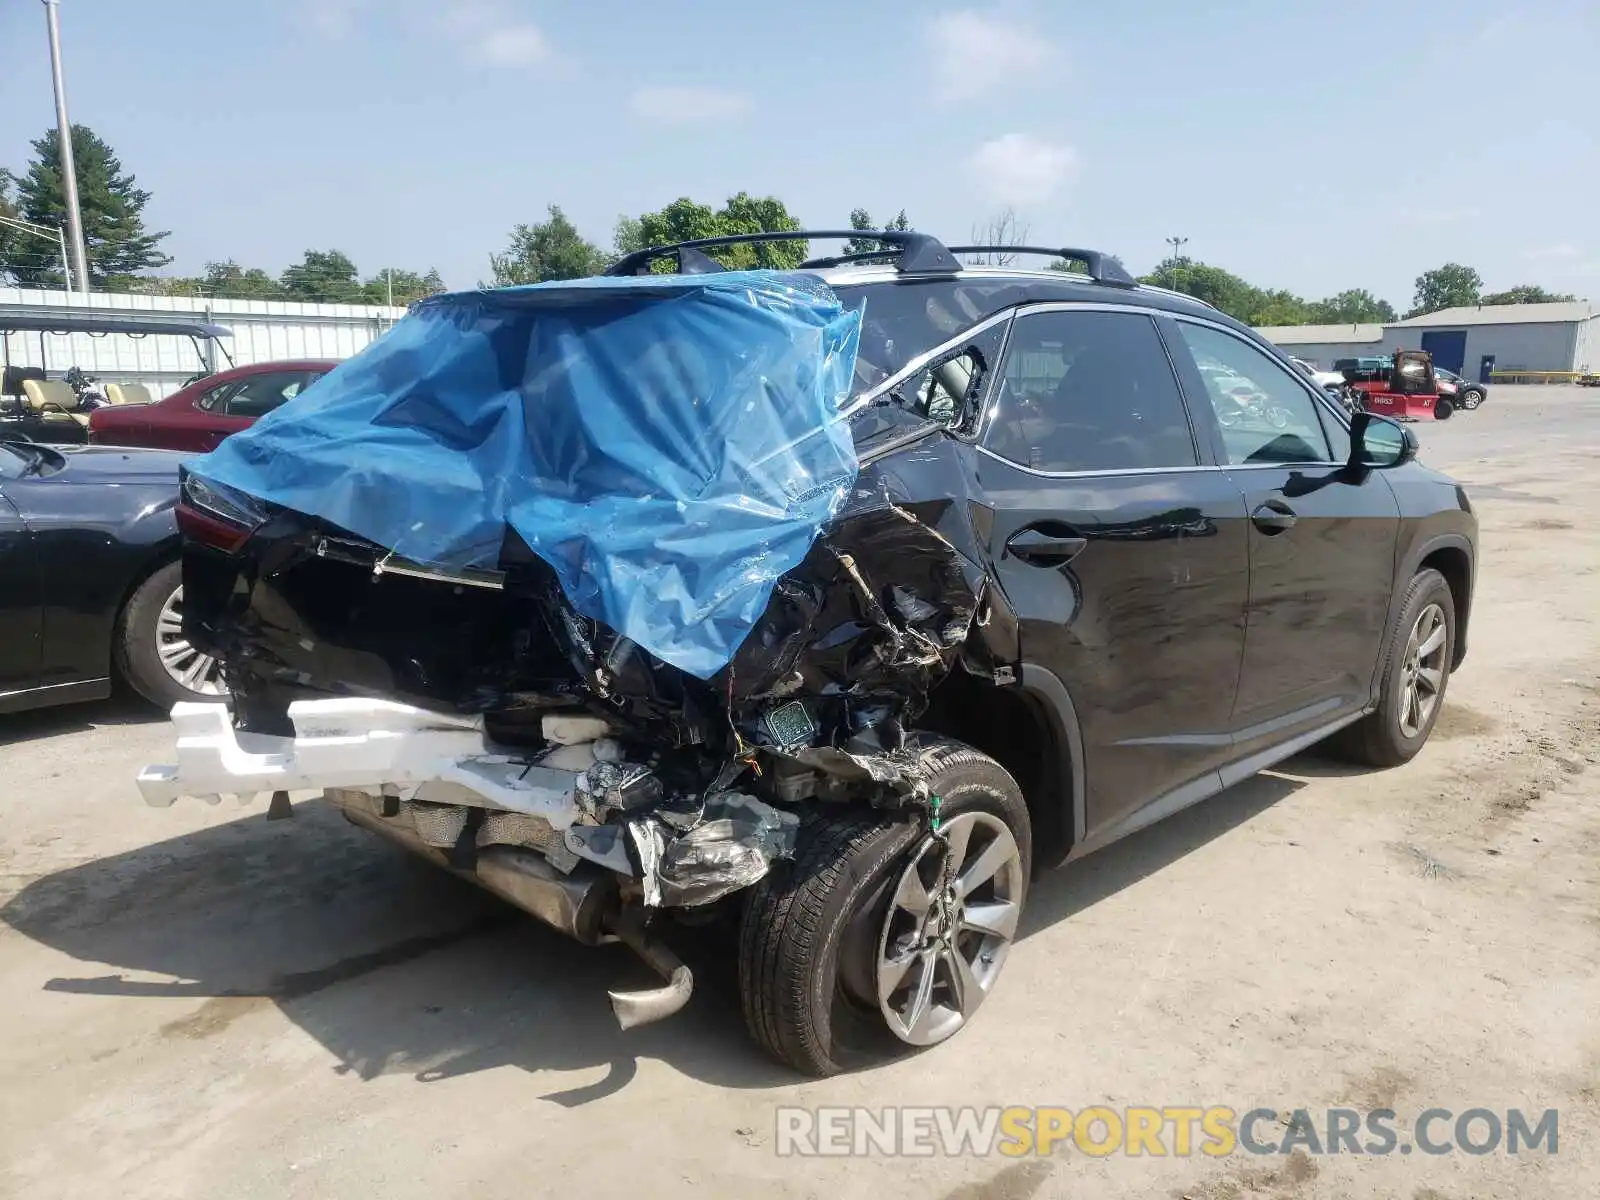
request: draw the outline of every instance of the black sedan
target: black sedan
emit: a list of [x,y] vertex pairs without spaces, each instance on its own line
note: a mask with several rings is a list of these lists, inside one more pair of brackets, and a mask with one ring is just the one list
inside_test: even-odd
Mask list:
[[1468,381],[1456,373],[1436,366],[1434,370],[1441,394],[1451,395],[1456,408],[1475,411],[1487,398],[1488,388],[1486,384]]
[[217,663],[188,645],[182,632],[180,540],[174,514],[180,453],[112,447],[58,446],[0,439],[0,713],[107,697],[117,678],[162,708],[183,700],[214,700],[223,693]]

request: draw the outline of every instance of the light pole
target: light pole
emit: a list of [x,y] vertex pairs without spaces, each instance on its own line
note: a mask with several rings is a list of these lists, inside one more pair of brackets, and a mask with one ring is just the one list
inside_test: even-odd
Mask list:
[[1177,276],[1179,256],[1181,247],[1187,244],[1189,238],[1173,236],[1163,239],[1172,247],[1171,264],[1171,282],[1173,290],[1177,290]]
[[[67,108],[59,42],[58,0],[42,0],[46,9],[58,129],[63,189],[67,212],[67,227],[70,240],[71,268],[68,272],[68,287],[71,291],[71,280],[75,275],[80,293],[87,293],[89,282],[69,118]],[[68,265],[64,254],[62,267],[67,271]]]

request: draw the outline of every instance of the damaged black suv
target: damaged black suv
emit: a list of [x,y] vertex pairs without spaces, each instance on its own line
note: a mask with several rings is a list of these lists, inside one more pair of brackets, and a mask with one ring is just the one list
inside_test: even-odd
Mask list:
[[[1463,488],[1419,463],[1411,430],[1365,412],[1349,416],[1255,333],[1198,301],[1134,282],[1112,257],[1077,249],[1004,249],[1068,260],[1070,271],[963,265],[973,250],[904,230],[877,234],[879,249],[818,259],[747,285],[789,289],[848,318],[853,358],[838,414],[854,477],[715,670],[675,667],[573,601],[569,571],[605,572],[531,536],[513,512],[488,555],[466,565],[421,560],[350,527],[334,503],[294,506],[217,479],[201,459],[183,481],[184,611],[188,638],[223,662],[230,704],[178,706],[179,764],[145,769],[139,784],[152,804],[194,794],[321,791],[352,819],[473,880],[582,942],[623,939],[663,975],[660,989],[611,995],[624,1027],[670,1014],[688,1001],[691,975],[664,944],[665,916],[723,914],[738,922],[739,981],[749,1029],[762,1048],[801,1071],[821,1075],[955,1035],[993,989],[1012,947],[1031,879],[1323,741],[1373,767],[1404,763],[1425,744],[1465,647],[1476,560],[1476,522]],[[314,444],[344,471],[323,490],[353,495],[382,475],[391,508],[438,478],[372,447],[423,420],[409,403],[383,407],[374,441],[346,451],[335,437]],[[849,231],[720,239],[652,249],[621,260],[612,276],[668,285],[723,271],[704,251],[736,241],[864,236]],[[742,387],[765,388],[734,347],[665,339],[640,351],[668,372],[700,370],[709,355]],[[261,425],[266,432],[313,424],[355,359]],[[495,369],[519,379],[579,369],[566,342],[548,361],[500,353]],[[435,433],[440,447],[497,445],[505,412]],[[650,578],[629,611],[672,604],[691,578]],[[401,389],[411,347],[400,327],[388,337],[387,386]],[[837,365],[841,345],[797,343],[804,374]],[[432,310],[465,340],[479,335],[465,308]],[[285,479],[302,467],[258,452],[255,463]],[[535,295],[552,304],[593,299],[577,286]],[[595,384],[627,390],[626,371]]]

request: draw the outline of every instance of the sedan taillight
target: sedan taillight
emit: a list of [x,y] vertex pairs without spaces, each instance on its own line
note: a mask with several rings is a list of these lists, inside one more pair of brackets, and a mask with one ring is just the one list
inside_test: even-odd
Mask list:
[[182,469],[180,473],[180,499],[176,511],[177,525],[185,538],[230,553],[238,552],[269,516],[260,501],[242,492],[201,478]]

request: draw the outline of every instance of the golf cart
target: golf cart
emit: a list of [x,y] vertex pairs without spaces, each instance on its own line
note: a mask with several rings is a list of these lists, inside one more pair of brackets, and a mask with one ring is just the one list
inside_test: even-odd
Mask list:
[[[230,367],[233,361],[220,339],[232,336],[229,328],[178,314],[98,311],[68,308],[54,309],[28,305],[0,305],[0,438],[66,444],[86,443],[90,410],[102,404],[147,403],[156,398],[147,385],[138,382],[108,383],[100,390],[95,379],[73,364],[62,370],[61,377],[52,380],[47,335],[82,333],[97,337],[118,334],[137,339],[152,336],[187,337],[195,350],[197,370],[189,382],[214,372],[214,354],[219,351]],[[38,334],[38,362],[14,362],[12,335]]]

